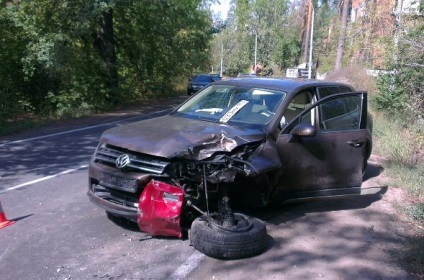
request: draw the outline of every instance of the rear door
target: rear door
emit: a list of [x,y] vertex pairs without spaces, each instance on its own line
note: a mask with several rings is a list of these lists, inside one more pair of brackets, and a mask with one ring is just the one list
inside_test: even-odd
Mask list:
[[[279,185],[279,190],[283,192],[300,192],[321,191],[354,187],[360,186],[362,182],[362,171],[366,155],[365,151],[368,133],[366,128],[367,108],[367,94],[362,92],[346,93],[333,95],[322,99],[304,111],[284,128],[277,140],[278,152],[283,164],[283,177]],[[316,129],[316,135],[311,137],[296,137],[290,134],[291,130],[300,123],[309,123]]]

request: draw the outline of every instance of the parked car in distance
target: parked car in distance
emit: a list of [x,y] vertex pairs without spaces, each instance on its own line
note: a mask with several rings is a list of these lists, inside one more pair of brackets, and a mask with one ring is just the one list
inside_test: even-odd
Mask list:
[[278,204],[291,199],[359,194],[365,169],[372,150],[372,118],[367,109],[367,92],[357,92],[349,85],[326,81],[295,79],[257,78],[235,78],[215,82],[187,100],[169,114],[110,129],[103,133],[98,146],[90,162],[88,195],[91,201],[106,210],[109,215],[124,217],[138,223],[140,230],[155,236],[175,236],[181,238],[187,234],[191,244],[198,250],[215,258],[243,258],[261,253],[266,247],[267,233],[265,225],[261,220],[244,214],[246,209],[254,209],[272,204]]
[[236,76],[239,78],[244,78],[242,77],[247,78],[257,77],[257,74],[253,73],[240,73]]
[[189,81],[187,88],[187,94],[190,95],[197,92],[207,86],[213,82],[220,80],[221,80],[221,78],[219,74],[199,74],[195,76]]

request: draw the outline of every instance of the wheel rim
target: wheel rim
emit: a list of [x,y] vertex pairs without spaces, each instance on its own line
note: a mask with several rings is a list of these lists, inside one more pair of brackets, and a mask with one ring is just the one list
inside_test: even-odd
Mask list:
[[205,217],[202,218],[209,223],[209,225],[220,229],[229,232],[244,232],[248,231],[252,228],[253,224],[252,223],[248,218],[248,217],[242,214],[238,213],[234,213],[236,221],[237,221],[235,226],[230,226],[232,227],[220,225],[220,222],[214,219],[213,216]]

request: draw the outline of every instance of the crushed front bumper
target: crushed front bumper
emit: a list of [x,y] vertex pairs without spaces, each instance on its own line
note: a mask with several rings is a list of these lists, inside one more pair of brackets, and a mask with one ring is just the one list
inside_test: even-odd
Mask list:
[[132,221],[137,222],[137,205],[134,205],[131,207],[120,205],[104,199],[104,196],[103,198],[99,196],[90,188],[87,194],[91,202],[107,211],[108,212],[114,215],[125,218]]

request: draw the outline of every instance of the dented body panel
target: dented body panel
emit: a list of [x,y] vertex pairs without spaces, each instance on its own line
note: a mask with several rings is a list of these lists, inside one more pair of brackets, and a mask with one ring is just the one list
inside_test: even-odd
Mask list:
[[222,80],[211,85],[196,94],[168,115],[145,120],[105,131],[90,162],[88,195],[91,201],[113,215],[125,217],[138,223],[141,230],[153,235],[181,237],[197,216],[228,212],[230,208],[257,208],[295,198],[348,194],[356,192],[362,183],[362,174],[372,150],[372,120],[367,110],[367,93],[355,92],[349,85],[330,82],[257,78]]
[[260,141],[264,139],[265,135],[264,131],[229,126],[225,124],[215,123],[200,120],[184,119],[180,117],[171,115],[164,116],[114,128],[105,132],[101,140],[113,145],[120,146],[123,141],[127,149],[160,157],[169,158],[177,158],[193,160],[202,160],[208,158],[215,152],[230,152],[236,147],[247,143]]
[[137,222],[141,230],[155,236],[175,236],[181,238],[182,236],[182,230],[180,225],[181,215],[181,211],[183,203],[183,197],[184,193],[182,189],[156,180],[151,180],[144,189],[140,197],[138,205]]

